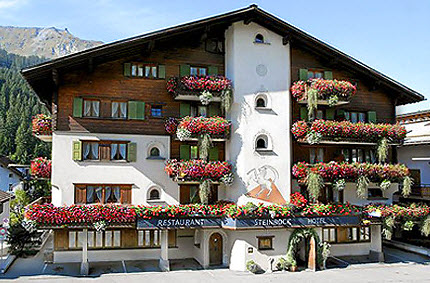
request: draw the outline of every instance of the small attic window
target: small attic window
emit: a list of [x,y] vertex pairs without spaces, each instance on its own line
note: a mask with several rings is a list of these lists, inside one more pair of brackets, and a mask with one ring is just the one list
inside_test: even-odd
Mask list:
[[255,37],[255,38],[254,42],[257,43],[265,43],[264,38],[264,36],[262,34],[258,33]]
[[257,140],[256,144],[256,148],[257,150],[260,149],[267,149],[267,143],[265,138],[263,137],[259,137]]
[[256,107],[263,108],[267,107],[266,106],[266,102],[264,98],[261,97],[257,99],[256,103]]

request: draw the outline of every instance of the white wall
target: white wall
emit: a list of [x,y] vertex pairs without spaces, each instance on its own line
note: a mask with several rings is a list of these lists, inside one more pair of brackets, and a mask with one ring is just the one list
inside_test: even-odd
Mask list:
[[[421,173],[421,184],[430,184],[430,150],[430,145],[416,145],[414,146],[404,146],[398,148],[398,159],[399,163],[405,164],[410,169],[419,169]],[[425,161],[415,161],[411,158],[428,158],[429,160]]]
[[18,175],[7,168],[4,167],[4,165],[1,165],[0,170],[0,190],[5,191],[9,191],[9,184],[13,185],[12,186],[12,187],[16,186],[20,186],[21,183],[19,182],[21,181]]
[[[278,175],[275,184],[287,201],[290,195],[291,147],[290,122],[291,118],[289,89],[290,83],[290,59],[289,45],[282,45],[282,37],[254,23],[246,25],[242,22],[238,22],[231,25],[226,32],[226,52],[225,56],[226,68],[226,76],[233,81],[234,91],[234,103],[228,116],[232,121],[233,132],[230,139],[226,145],[226,159],[232,161],[236,168],[236,179],[233,185],[227,192],[227,197],[235,201],[242,195],[258,185],[251,180],[250,171],[254,169],[257,171],[272,166]],[[265,154],[259,154],[254,150],[256,137],[260,134],[265,134],[269,136],[269,147],[273,147],[273,152]],[[268,105],[272,110],[259,111],[255,109],[255,98],[260,93],[265,93],[269,99]],[[253,43],[256,33],[262,33],[269,44],[261,44]],[[271,168],[267,174],[267,178],[274,178]]]
[[[146,201],[149,189],[153,186],[157,186],[162,189],[161,194],[161,199],[167,203],[172,204],[178,204],[179,192],[177,183],[170,180],[164,170],[164,160],[147,160],[149,148],[156,143],[161,151],[161,155],[167,159],[170,157],[170,136],[128,135],[75,133],[55,132],[53,136],[52,157],[52,203],[57,206],[64,205],[71,205],[74,201],[74,184],[84,183],[105,184],[132,184],[132,204],[148,204]],[[124,140],[137,143],[137,162],[111,162],[89,161],[72,161],[72,143],[80,139],[89,140]]]
[[[386,191],[382,190],[383,196],[387,200],[381,199],[377,199],[373,200],[367,198],[367,191],[366,194],[366,198],[361,198],[357,196],[357,190],[356,183],[346,183],[346,186],[344,190],[344,203],[348,202],[354,205],[366,205],[372,203],[377,203],[392,204],[393,198],[393,194],[398,191],[398,187],[399,187],[398,183],[392,183],[390,187]],[[368,188],[379,188],[379,184],[374,183],[370,183]]]
[[7,219],[7,221],[9,221],[10,213],[10,200],[9,200],[0,204],[1,205],[3,206],[3,211],[4,212],[0,213],[0,226],[1,226],[5,223],[5,219]]

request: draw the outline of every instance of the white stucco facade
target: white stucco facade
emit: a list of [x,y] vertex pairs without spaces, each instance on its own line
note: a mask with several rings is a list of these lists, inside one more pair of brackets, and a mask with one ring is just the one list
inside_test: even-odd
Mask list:
[[[290,80],[290,58],[289,45],[283,45],[281,36],[253,23],[247,25],[242,22],[236,22],[230,26],[225,35],[226,39],[226,51],[225,56],[226,76],[233,81],[234,93],[234,102],[228,117],[232,121],[233,133],[226,145],[227,159],[234,164],[236,171],[236,180],[227,195],[229,199],[235,200],[258,185],[262,185],[270,179],[279,190],[285,199],[289,200],[291,177],[291,140],[290,133],[291,105],[289,92]],[[267,150],[256,151],[256,140],[261,137],[267,142]],[[256,107],[256,99],[262,96],[266,99],[266,106],[263,110]],[[266,43],[254,43],[256,34],[263,34]]]

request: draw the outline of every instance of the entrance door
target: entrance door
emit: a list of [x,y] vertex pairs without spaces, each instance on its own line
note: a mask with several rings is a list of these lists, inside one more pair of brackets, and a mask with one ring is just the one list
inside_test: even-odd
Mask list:
[[223,245],[222,241],[222,237],[219,233],[215,233],[213,234],[212,234],[209,240],[209,254],[210,260],[209,258],[209,263],[211,266],[216,265],[222,265],[222,261],[223,251],[222,249]]

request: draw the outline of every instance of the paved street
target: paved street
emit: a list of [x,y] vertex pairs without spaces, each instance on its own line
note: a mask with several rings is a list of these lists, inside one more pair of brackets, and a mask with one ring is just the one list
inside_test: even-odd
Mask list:
[[[316,272],[305,271],[296,273],[284,272],[277,272],[270,274],[255,275],[244,272],[233,272],[226,269],[204,270],[184,270],[177,265],[178,270],[167,273],[155,272],[149,268],[147,272],[136,272],[136,265],[127,262],[127,273],[124,272],[121,262],[114,262],[109,267],[93,265],[95,271],[94,276],[86,277],[75,276],[69,277],[60,274],[77,274],[78,266],[70,265],[56,274],[54,268],[43,264],[42,255],[26,259],[19,259],[3,277],[1,282],[81,282],[90,281],[107,283],[112,282],[155,282],[159,283],[184,282],[191,283],[196,282],[215,283],[224,282],[244,282],[248,283],[279,282],[394,282],[430,282],[430,259],[426,257],[392,248],[384,247],[385,263],[356,264],[353,260],[346,259],[352,264],[345,268],[337,268]],[[22,275],[18,277],[19,271]],[[44,273],[46,275],[35,275]]]

